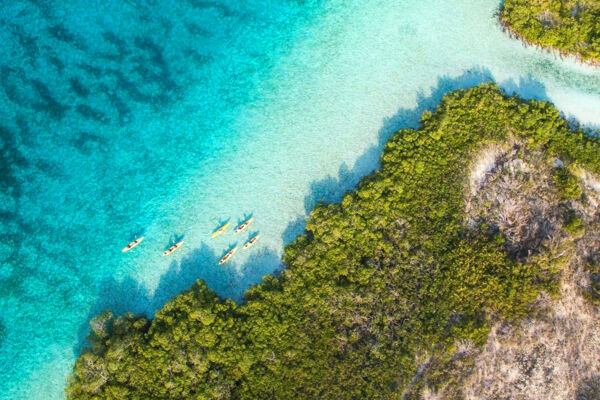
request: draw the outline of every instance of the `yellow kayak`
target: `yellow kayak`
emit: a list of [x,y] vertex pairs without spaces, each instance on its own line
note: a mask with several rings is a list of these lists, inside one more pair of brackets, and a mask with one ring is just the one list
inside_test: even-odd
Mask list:
[[236,234],[241,232],[245,229],[253,222],[253,218],[250,218],[244,222],[237,227],[234,232],[234,234]]
[[122,252],[126,252],[137,246],[139,244],[144,240],[144,237],[139,237],[141,238],[137,238],[136,240],[132,242],[122,249]]
[[183,245],[184,241],[180,241],[172,246],[161,254],[164,256],[165,256],[169,255],[179,248]]
[[258,240],[260,236],[258,234],[250,239],[244,244],[243,249],[245,250],[249,248],[255,244]]
[[226,254],[219,260],[218,264],[221,265],[227,262],[236,252],[237,251],[237,247],[235,247]]
[[214,238],[218,236],[222,233],[229,227],[230,223],[226,223],[217,229],[216,231],[212,233],[211,238]]

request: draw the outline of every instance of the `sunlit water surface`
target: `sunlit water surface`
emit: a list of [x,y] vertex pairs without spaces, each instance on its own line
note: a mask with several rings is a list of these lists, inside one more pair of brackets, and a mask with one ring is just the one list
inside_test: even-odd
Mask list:
[[[244,289],[279,268],[283,245],[300,233],[308,210],[319,200],[335,201],[363,175],[375,168],[383,142],[399,127],[416,126],[422,110],[433,107],[447,91],[493,79],[509,92],[554,102],[566,115],[589,127],[600,127],[600,71],[522,45],[503,34],[494,17],[498,0],[433,0],[179,1],[122,0],[90,1],[7,0],[0,3],[0,189],[0,397],[8,399],[58,399],[88,330],[88,320],[102,308],[150,313],[200,277],[221,295],[240,299]],[[249,234],[208,237],[218,223],[229,219],[232,224],[251,214],[256,219],[249,233],[259,233],[262,239],[249,251],[239,251],[231,263],[219,268],[215,263],[229,247],[243,244]],[[168,258],[160,256],[171,240],[185,239],[185,246]],[[137,234],[147,237],[139,247],[125,255],[119,250]]]

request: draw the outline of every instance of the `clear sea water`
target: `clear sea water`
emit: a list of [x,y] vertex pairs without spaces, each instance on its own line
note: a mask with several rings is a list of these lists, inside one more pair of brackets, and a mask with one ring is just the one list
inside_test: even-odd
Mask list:
[[[283,245],[302,232],[306,212],[319,200],[334,201],[376,166],[382,145],[396,128],[416,125],[422,111],[432,107],[449,90],[494,80],[509,92],[554,102],[567,116],[590,128],[600,128],[600,71],[523,45],[504,34],[493,16],[499,0],[183,0],[175,2],[152,0],[3,0],[0,5],[0,399],[61,399],[68,374],[87,334],[89,319],[103,309],[152,313],[168,299],[202,277],[218,294],[240,300],[244,289],[279,268]],[[231,263],[219,268],[215,263],[230,246],[242,244],[249,234],[208,239],[211,231],[222,221],[236,222],[251,215],[256,219],[249,232],[259,232],[262,240],[249,251],[239,251]],[[184,238],[185,246],[168,258],[160,255],[172,239]],[[139,247],[124,255],[120,250],[137,234],[147,237]]]

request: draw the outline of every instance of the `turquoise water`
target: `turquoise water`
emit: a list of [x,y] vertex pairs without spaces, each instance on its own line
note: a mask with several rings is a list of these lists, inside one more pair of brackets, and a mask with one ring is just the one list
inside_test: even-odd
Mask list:
[[[446,91],[494,79],[509,92],[552,101],[569,117],[591,128],[600,127],[600,71],[522,45],[504,35],[493,17],[498,0],[411,0],[200,1],[165,2],[141,0],[91,2],[85,1],[7,0],[0,4],[0,189],[0,399],[58,399],[88,330],[88,319],[104,308],[150,313],[199,277],[220,294],[240,299],[244,289],[279,268],[283,245],[302,231],[305,213],[319,200],[333,201],[375,167],[383,143],[396,128],[416,125],[421,111],[433,107]],[[256,219],[249,232],[259,232],[262,238],[251,251],[239,251],[231,263],[219,268],[215,262],[234,244],[242,245],[247,236],[227,234],[212,240],[208,236],[218,223],[229,219],[232,224],[251,214]],[[172,239],[184,238],[185,246],[166,259],[160,255]],[[139,247],[124,255],[120,250],[137,234],[147,237]]]

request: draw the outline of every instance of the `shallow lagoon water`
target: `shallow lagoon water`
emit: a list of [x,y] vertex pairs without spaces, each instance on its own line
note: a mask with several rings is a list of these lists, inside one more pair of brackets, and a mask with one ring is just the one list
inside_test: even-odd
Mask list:
[[[0,140],[0,230],[0,399],[61,399],[67,376],[88,332],[88,320],[103,308],[150,313],[200,277],[221,295],[240,299],[244,289],[279,268],[283,245],[302,232],[304,217],[318,200],[334,201],[376,166],[384,141],[398,128],[417,125],[422,110],[433,108],[446,91],[494,80],[510,93],[552,101],[568,116],[591,128],[600,127],[600,70],[523,45],[503,34],[494,17],[497,1],[483,0],[401,0],[213,1],[187,0],[175,4],[145,0],[108,1],[92,5],[83,1],[6,1],[0,5]],[[217,224],[228,219],[234,224],[249,214],[256,219],[249,232],[260,232],[261,240],[251,251],[241,251],[223,268],[215,263],[230,246],[242,244],[249,234],[208,237]],[[184,238],[185,246],[166,259],[160,255],[172,239]],[[124,255],[119,250],[137,234],[147,237],[139,247]]]

